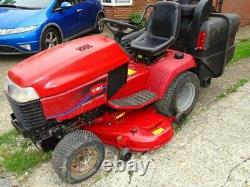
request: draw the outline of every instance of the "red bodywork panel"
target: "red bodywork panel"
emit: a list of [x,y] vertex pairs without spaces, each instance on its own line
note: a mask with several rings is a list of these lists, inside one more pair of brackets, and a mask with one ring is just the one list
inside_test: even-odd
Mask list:
[[95,134],[106,144],[112,145],[120,149],[127,147],[133,151],[139,151],[141,152],[153,150],[162,146],[171,140],[174,133],[173,132],[172,122],[173,123],[175,119],[173,118],[167,118],[157,113],[153,107],[149,107],[143,109],[131,111],[122,111],[111,113],[107,113],[103,116],[96,120],[95,124],[88,125],[84,125],[83,128],[85,130],[89,130]]
[[[157,95],[157,99],[161,99],[168,88],[176,77],[183,72],[192,69],[196,67],[195,59],[189,54],[184,54],[184,59],[175,59],[175,55],[178,51],[168,50],[165,56],[150,65],[145,65],[145,63],[136,63],[131,59],[129,66],[129,70],[135,72],[131,75],[129,75],[127,84],[118,91],[110,100],[126,97],[137,92],[141,90],[149,90]],[[113,106],[109,103],[108,103],[111,107]]]
[[[8,72],[9,78],[18,85],[22,87],[33,87],[38,93],[45,116],[46,120],[56,120],[60,122],[67,120],[73,119],[87,112],[106,104],[120,111],[108,112],[93,121],[91,125],[85,124],[83,128],[91,131],[101,138],[104,143],[110,144],[119,148],[128,147],[132,150],[137,151],[147,151],[158,148],[168,142],[173,135],[173,131],[172,124],[175,119],[166,117],[156,112],[152,106],[146,106],[162,98],[164,94],[175,78],[180,74],[196,67],[195,61],[191,55],[185,54],[183,59],[175,59],[176,51],[168,50],[164,56],[149,65],[142,62],[136,62],[128,56],[116,42],[109,38],[102,36],[90,36],[79,39],[66,43],[45,51],[34,56],[17,65]],[[109,72],[129,62],[127,83],[120,88],[111,98],[108,98]],[[132,106],[126,110],[122,109],[117,106],[112,106],[111,100],[124,98],[135,94],[140,91],[146,91],[154,96],[151,100],[147,100],[139,106]],[[80,119],[77,123],[81,123]],[[119,80],[119,73],[117,77]]]
[[[138,107],[127,107],[126,109],[130,110],[135,109],[141,108],[154,102],[162,98],[165,92],[175,78],[177,76],[181,73],[192,68],[196,67],[195,61],[191,55],[185,54],[183,59],[179,60],[174,58],[176,51],[168,51],[167,55],[158,60],[152,65],[147,65],[140,63],[134,63],[131,59],[129,65],[129,69],[127,82],[110,100],[126,97],[137,92],[141,90],[148,90],[156,94],[158,96],[150,102]],[[56,119],[57,121],[61,121],[74,118],[82,114],[106,103],[108,105],[113,108],[120,110],[122,108],[114,106],[107,99],[107,90],[108,80],[107,74],[89,82],[69,90],[63,93],[57,95],[44,98],[41,99],[42,106],[46,117],[46,119]],[[102,92],[98,97],[86,100],[85,99],[90,95],[93,90],[87,85],[90,85],[97,89],[100,83],[99,80],[103,80],[103,76],[107,79],[101,83],[104,89],[98,90]],[[88,94],[87,91],[83,92],[82,90],[88,90]]]
[[[116,42],[110,38],[98,35],[99,36],[89,36],[71,41],[42,52],[33,56],[14,66],[8,73],[9,78],[18,85],[22,87],[33,87],[41,98],[57,95],[63,93],[94,80],[106,74],[110,71],[128,62],[129,58],[126,54]],[[61,106],[60,102],[57,106]]]
[[82,114],[100,106],[106,103],[107,99],[107,87],[108,79],[107,75],[105,75],[89,83],[79,86],[64,93],[54,96],[43,98],[41,100],[42,107],[47,120],[52,119],[56,119],[60,122],[69,119],[71,119]]

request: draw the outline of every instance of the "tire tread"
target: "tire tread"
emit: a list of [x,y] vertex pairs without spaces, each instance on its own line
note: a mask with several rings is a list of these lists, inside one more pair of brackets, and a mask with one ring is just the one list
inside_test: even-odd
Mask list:
[[[52,159],[53,167],[55,171],[61,179],[62,180],[68,183],[74,183],[79,182],[72,179],[69,174],[69,171],[67,171],[66,164],[68,159],[73,152],[80,146],[87,143],[93,143],[102,144],[102,143],[98,137],[89,131],[78,130],[66,135],[58,144],[55,149],[52,155]],[[103,155],[105,154],[104,145],[101,151]]]
[[[191,78],[198,87],[196,91],[199,93],[195,93],[199,95],[200,84],[198,76],[194,73],[189,71],[186,71],[175,78],[175,79],[168,89],[166,91],[162,99],[160,100],[155,103],[155,106],[158,112],[164,115],[169,117],[174,116],[178,113],[177,112],[173,110],[173,104],[174,106],[173,97],[176,93],[176,91],[180,83],[187,79]],[[193,110],[191,110],[186,113],[188,114]],[[195,100],[195,102],[194,105],[196,102]]]

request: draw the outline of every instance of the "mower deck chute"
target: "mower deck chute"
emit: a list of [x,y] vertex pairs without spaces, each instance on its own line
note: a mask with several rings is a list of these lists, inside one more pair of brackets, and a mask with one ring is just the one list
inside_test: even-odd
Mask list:
[[104,143],[115,146],[119,149],[127,147],[133,151],[139,151],[141,152],[153,150],[165,144],[170,141],[173,135],[173,128],[172,124],[176,118],[168,118],[158,113],[152,106],[147,108],[138,110],[130,111],[123,111],[115,112],[111,114],[104,115],[100,122],[90,126],[84,126],[83,129],[88,130],[92,132],[102,139]]

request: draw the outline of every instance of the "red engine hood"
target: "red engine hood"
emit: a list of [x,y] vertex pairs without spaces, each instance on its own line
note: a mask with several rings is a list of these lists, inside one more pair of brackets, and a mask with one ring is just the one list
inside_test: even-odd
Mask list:
[[8,73],[9,78],[18,85],[22,87],[33,87],[38,93],[41,98],[58,94],[69,90],[75,87],[86,83],[98,77],[103,75],[119,66],[128,62],[129,58],[119,45],[113,40],[103,36],[97,35],[95,36],[90,36],[74,40],[58,46],[35,55],[14,66]]

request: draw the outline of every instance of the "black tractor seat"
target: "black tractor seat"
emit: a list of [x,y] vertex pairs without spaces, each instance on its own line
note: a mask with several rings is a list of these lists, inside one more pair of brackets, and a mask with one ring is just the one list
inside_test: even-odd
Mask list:
[[144,53],[144,55],[154,56],[160,53],[167,48],[172,45],[172,44],[175,40],[175,38],[174,37],[168,38],[162,37],[158,37],[146,31],[142,35],[137,38],[136,41],[132,41],[132,48],[139,52]]
[[156,56],[163,52],[172,45],[175,41],[178,35],[181,16],[181,12],[180,8],[179,3],[172,1],[165,2],[157,2],[154,7],[154,9],[149,18],[145,31],[138,37],[131,42],[131,49],[136,53],[141,55],[150,56]]

